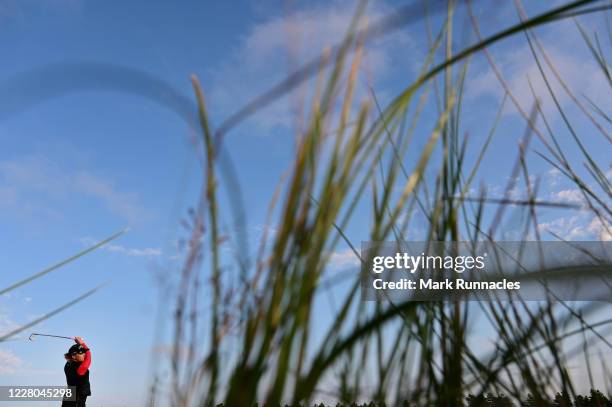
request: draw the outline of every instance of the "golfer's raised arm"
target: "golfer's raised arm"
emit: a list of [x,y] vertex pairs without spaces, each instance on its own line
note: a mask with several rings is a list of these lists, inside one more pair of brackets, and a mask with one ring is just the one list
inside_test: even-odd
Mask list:
[[77,374],[81,376],[85,375],[91,364],[91,352],[90,350],[84,341],[79,337],[75,337],[75,341],[80,345],[86,350],[85,357],[84,361],[80,364],[76,370]]

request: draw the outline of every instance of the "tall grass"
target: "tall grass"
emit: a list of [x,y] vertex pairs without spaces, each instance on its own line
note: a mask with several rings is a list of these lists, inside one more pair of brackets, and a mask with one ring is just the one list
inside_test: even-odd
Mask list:
[[[66,265],[75,261],[85,255],[98,249],[126,233],[129,229],[125,229],[114,234],[59,262],[6,287],[0,290],[0,295],[8,294],[23,286],[31,283],[57,270]],[[93,288],[55,309],[39,317],[8,332],[3,333],[0,337],[0,342],[8,340],[36,325],[79,303],[99,290],[104,285],[100,285]]]
[[[482,39],[476,17],[472,20],[477,42],[456,53],[453,47],[456,2],[444,3],[446,19],[440,31],[430,37],[430,48],[417,79],[401,89],[389,105],[380,107],[374,91],[371,99],[355,100],[356,74],[360,68],[363,47],[378,30],[359,29],[360,7],[343,42],[221,123],[216,131],[211,127],[200,82],[193,78],[206,160],[200,201],[196,205],[185,263],[179,275],[177,293],[173,308],[173,340],[169,386],[165,388],[157,377],[151,390],[150,405],[169,402],[175,406],[209,405],[248,406],[254,403],[311,403],[325,398],[345,402],[368,400],[397,404],[404,400],[419,405],[461,405],[469,392],[480,399],[487,393],[500,394],[517,403],[530,394],[535,405],[546,405],[557,391],[576,399],[577,378],[570,371],[570,362],[582,355],[591,382],[594,375],[589,353],[596,344],[611,348],[607,339],[610,320],[592,321],[592,317],[605,306],[598,302],[574,303],[553,300],[531,303],[518,298],[511,302],[386,302],[366,303],[360,300],[358,272],[329,278],[330,255],[342,244],[349,246],[359,260],[358,244],[347,237],[346,228],[355,221],[358,205],[370,205],[369,232],[361,241],[407,240],[417,212],[427,220],[426,238],[430,241],[476,241],[496,239],[510,209],[519,207],[525,215],[521,238],[542,240],[538,217],[541,207],[573,208],[565,204],[540,200],[527,163],[531,140],[536,137],[546,150],[535,152],[578,188],[588,208],[604,226],[610,228],[612,188],[603,168],[594,160],[550,84],[554,80],[564,83],[532,28],[608,8],[609,4],[585,0],[568,3],[535,17],[528,17],[517,2],[520,22]],[[233,126],[314,75],[316,87],[303,133],[298,134],[289,176],[272,199],[269,212],[279,230],[272,236],[264,235],[256,261],[250,268],[238,260],[233,268],[221,265],[220,250],[224,242],[220,219],[218,159],[224,137]],[[522,107],[486,48],[513,35],[524,35],[549,93],[592,179],[585,180],[567,157],[540,104]],[[483,50],[506,93],[484,144],[473,146],[463,132],[464,97],[470,57]],[[516,160],[503,197],[488,197],[484,190],[476,197],[474,185],[497,129],[502,109],[511,102],[524,118],[525,132],[515,151]],[[563,88],[608,143],[606,108],[576,96],[563,84]],[[418,152],[414,134],[433,89],[439,113],[427,126],[431,129]],[[491,353],[474,345],[479,333],[473,330],[476,320],[484,320],[496,339]],[[321,299],[330,289],[337,306],[330,323],[321,327]],[[609,65],[598,43],[578,26],[602,71],[608,76]],[[510,191],[524,184],[527,199],[514,199]],[[484,211],[486,206],[496,207],[492,221],[485,225]],[[576,349],[566,349],[576,336],[582,344]],[[543,65],[551,67],[554,78],[547,75]],[[418,156],[407,165],[407,153]],[[209,312],[201,314],[203,300]],[[607,372],[607,359],[601,361]]]

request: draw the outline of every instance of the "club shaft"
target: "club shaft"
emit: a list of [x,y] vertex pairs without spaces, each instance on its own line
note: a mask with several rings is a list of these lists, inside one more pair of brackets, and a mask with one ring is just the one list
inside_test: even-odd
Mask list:
[[73,337],[63,336],[54,335],[46,334],[33,333],[31,336],[41,336],[50,337],[61,338],[73,340],[74,339]]

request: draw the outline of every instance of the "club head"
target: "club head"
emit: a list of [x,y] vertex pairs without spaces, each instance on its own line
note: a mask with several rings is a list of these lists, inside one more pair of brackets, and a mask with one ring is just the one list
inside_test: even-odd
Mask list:
[[34,339],[34,334],[31,334],[28,339],[31,341],[35,340]]

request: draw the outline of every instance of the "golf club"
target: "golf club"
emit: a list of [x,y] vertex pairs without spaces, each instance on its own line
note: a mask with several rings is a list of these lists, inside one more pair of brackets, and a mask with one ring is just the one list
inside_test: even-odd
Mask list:
[[38,333],[33,333],[29,336],[29,340],[32,341],[34,340],[34,336],[41,336],[59,338],[71,340],[74,340],[74,337],[62,336],[46,334]]

